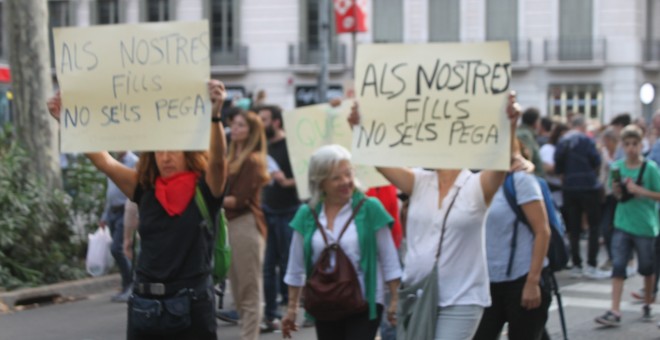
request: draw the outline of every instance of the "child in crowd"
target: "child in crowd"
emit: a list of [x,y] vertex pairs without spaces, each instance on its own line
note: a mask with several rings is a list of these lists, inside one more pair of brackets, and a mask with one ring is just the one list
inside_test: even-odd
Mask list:
[[645,295],[642,318],[646,321],[652,321],[651,308],[655,268],[655,258],[654,239],[659,233],[659,217],[655,202],[660,200],[660,172],[655,162],[645,159],[642,155],[642,131],[638,126],[628,125],[621,132],[621,138],[625,157],[612,163],[611,174],[608,183],[619,202],[616,207],[614,221],[614,228],[611,247],[613,264],[612,281],[612,300],[611,309],[601,316],[596,318],[595,322],[608,326],[619,326],[621,318],[620,305],[623,287],[626,276],[626,264],[634,248],[638,259],[638,271],[644,278],[644,285]]

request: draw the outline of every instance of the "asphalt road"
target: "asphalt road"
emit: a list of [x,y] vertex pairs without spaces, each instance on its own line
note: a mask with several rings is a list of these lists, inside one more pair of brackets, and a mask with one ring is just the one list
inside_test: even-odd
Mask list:
[[[109,302],[110,296],[115,292],[107,291],[79,301],[52,305],[0,315],[0,340],[116,340],[125,338],[126,305]],[[570,279],[567,270],[556,275],[560,284],[569,335],[569,339],[616,340],[660,339],[660,330],[655,323],[660,320],[660,303],[653,304],[656,322],[641,322],[641,304],[635,303],[629,294],[642,287],[642,278],[638,275],[626,281],[622,305],[623,317],[621,326],[617,328],[603,328],[594,323],[593,319],[606,311],[610,305],[610,280]],[[562,335],[556,301],[553,301],[547,326],[552,339],[562,339]],[[239,327],[219,321],[218,330],[218,339],[239,340]],[[293,339],[302,340],[315,339],[314,328],[306,328],[295,334]],[[261,339],[268,340],[281,339],[281,333],[262,334]],[[225,301],[227,306],[231,301]]]

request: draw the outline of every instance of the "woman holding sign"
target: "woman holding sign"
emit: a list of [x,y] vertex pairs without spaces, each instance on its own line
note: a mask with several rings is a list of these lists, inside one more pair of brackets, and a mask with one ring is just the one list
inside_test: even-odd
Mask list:
[[[207,224],[200,207],[204,204],[210,216],[216,216],[222,205],[224,188],[227,175],[226,146],[222,125],[220,121],[220,109],[226,96],[224,85],[215,79],[208,83],[212,104],[211,138],[209,152],[177,151],[142,152],[136,169],[128,168],[117,161],[107,152],[98,152],[86,154],[95,166],[112,180],[124,194],[138,204],[140,217],[139,231],[141,238],[141,252],[137,262],[133,292],[129,300],[127,339],[216,339],[215,303],[211,275],[214,243],[216,228]],[[59,93],[47,103],[52,116],[59,121],[61,109],[61,98]]]
[[[490,305],[489,285],[485,253],[483,224],[489,204],[506,177],[506,172],[486,170],[475,174],[468,170],[440,169],[433,171],[418,169],[377,167],[378,171],[401,191],[410,197],[407,225],[407,250],[404,261],[404,272],[398,305],[411,310],[399,310],[397,338],[401,340],[420,338],[435,339],[472,339],[479,324],[484,308]],[[511,129],[511,140],[515,140],[516,124],[521,111],[512,92],[506,110]],[[353,126],[359,124],[359,112],[356,104],[348,120]],[[435,302],[419,314],[417,308],[430,300]],[[416,288],[411,293],[405,290],[410,286]],[[420,298],[419,291],[425,291]],[[436,310],[431,316],[429,310]]]

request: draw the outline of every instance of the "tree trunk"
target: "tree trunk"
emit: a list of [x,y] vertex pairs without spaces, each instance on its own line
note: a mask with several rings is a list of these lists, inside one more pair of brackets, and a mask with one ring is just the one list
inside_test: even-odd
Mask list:
[[12,85],[14,97],[14,119],[17,136],[20,142],[28,151],[31,159],[29,171],[42,178],[49,187],[59,189],[62,185],[59,164],[57,125],[48,112],[46,102],[48,97],[52,95],[51,69],[49,58],[47,1],[41,0],[6,0],[4,3],[6,10],[5,20],[8,33],[9,47],[9,62],[12,75]]

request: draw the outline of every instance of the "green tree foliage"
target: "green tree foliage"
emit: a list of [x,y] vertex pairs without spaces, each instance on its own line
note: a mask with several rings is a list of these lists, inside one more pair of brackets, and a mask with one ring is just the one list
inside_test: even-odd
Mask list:
[[75,158],[66,174],[66,189],[70,194],[62,190],[49,188],[39,176],[25,170],[31,161],[30,156],[16,141],[11,127],[7,125],[0,130],[0,287],[10,290],[17,288],[85,277],[84,260],[88,232],[96,227],[97,217],[102,209],[105,181],[105,177],[93,168],[91,164],[82,158]]

